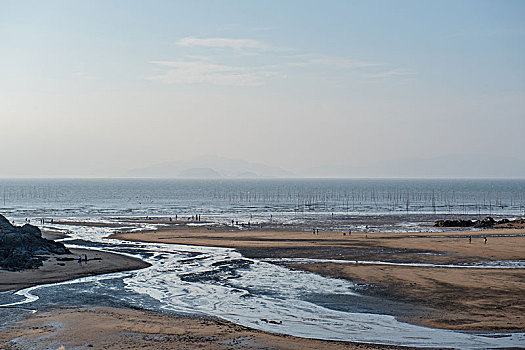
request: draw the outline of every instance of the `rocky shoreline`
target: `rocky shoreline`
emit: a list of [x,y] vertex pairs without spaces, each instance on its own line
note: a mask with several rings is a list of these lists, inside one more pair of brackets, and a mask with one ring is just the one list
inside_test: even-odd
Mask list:
[[3,215],[0,215],[0,268],[15,271],[27,269],[33,269],[42,266],[44,261],[52,254],[70,254],[70,251],[61,243],[51,240],[43,238],[41,230],[38,227],[28,224],[21,226],[12,225]]

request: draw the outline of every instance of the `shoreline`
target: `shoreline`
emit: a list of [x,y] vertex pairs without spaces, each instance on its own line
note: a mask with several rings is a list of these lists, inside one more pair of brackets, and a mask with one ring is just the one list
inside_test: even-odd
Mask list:
[[[454,268],[452,272],[448,268],[429,267],[369,265],[355,264],[356,260],[372,260],[398,262],[417,262],[435,264],[453,264],[500,260],[522,260],[525,256],[525,229],[496,229],[480,231],[462,231],[423,233],[364,233],[358,232],[343,236],[341,232],[321,232],[315,235],[310,232],[267,230],[226,231],[215,228],[164,227],[154,231],[112,234],[111,238],[134,241],[236,248],[244,257],[257,259],[272,258],[304,258],[346,260],[350,262],[311,262],[305,263],[277,262],[285,267],[316,273],[324,276],[348,280],[358,284],[357,289],[360,294],[384,300],[386,309],[390,305],[399,303],[409,305],[412,313],[392,311],[399,320],[426,327],[468,331],[490,331],[501,332],[525,330],[525,301],[517,297],[525,291],[525,280],[521,269],[484,269]],[[487,244],[483,243],[484,236],[489,236]],[[468,240],[469,236],[473,236],[471,244]]]

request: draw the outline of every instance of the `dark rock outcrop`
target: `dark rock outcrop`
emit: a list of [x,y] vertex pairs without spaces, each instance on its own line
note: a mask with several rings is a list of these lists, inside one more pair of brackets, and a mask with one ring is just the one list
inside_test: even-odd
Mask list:
[[70,254],[69,250],[61,243],[56,242],[43,238],[40,229],[35,226],[27,224],[20,226],[13,226],[4,216],[0,215],[0,268],[16,270],[41,267],[43,261],[46,260],[45,255],[53,254]]
[[484,219],[476,221],[474,225],[474,227],[479,228],[484,228],[493,227],[496,222],[492,217],[485,217]]
[[458,219],[454,220],[439,220],[434,223],[434,227],[464,227],[487,228],[491,228],[497,225],[502,225],[507,224],[512,226],[525,224],[525,219],[521,218],[516,218],[515,220],[503,219],[499,221],[495,220],[491,217],[486,217],[483,219],[474,221],[468,220],[462,220]]
[[474,224],[475,223],[470,220],[463,220],[457,219],[455,220],[439,220],[434,223],[435,228],[436,227],[470,227],[474,225]]

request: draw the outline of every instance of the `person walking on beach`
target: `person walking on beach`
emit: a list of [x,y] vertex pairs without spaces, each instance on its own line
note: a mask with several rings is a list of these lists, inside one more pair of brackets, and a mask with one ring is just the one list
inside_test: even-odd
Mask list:
[[84,260],[87,265],[88,257],[87,259],[87,254],[84,254]]
[[473,242],[472,241],[472,237],[473,236],[469,235],[469,243]]
[[488,237],[484,236],[484,244],[488,243],[487,242],[487,238]]
[[82,258],[80,254],[78,257],[78,263],[81,264],[82,260]]
[[351,233],[351,229],[348,230],[348,234],[350,237]]

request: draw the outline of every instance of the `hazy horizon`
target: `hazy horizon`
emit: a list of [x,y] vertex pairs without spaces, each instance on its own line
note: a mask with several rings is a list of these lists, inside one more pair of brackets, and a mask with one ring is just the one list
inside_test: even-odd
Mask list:
[[120,177],[132,170],[191,160],[206,155],[263,164],[306,177],[309,171],[328,177],[360,171],[381,178],[403,173],[403,162],[411,163],[423,175],[427,160],[469,156],[508,160],[500,164],[489,164],[474,171],[480,178],[519,173],[525,158],[525,3],[521,1],[381,1],[359,2],[274,1],[190,2],[93,1],[85,2],[0,0],[0,114],[1,178],[97,177]]
[[[491,179],[499,180],[525,179],[525,161],[509,158],[495,158],[484,155],[466,155],[448,156],[426,159],[407,159],[387,162],[386,164],[379,163],[368,167],[358,166],[340,166],[328,165],[291,171],[287,169],[261,163],[249,162],[243,160],[211,156],[207,155],[177,162],[162,163],[147,167],[130,169],[111,176],[53,176],[37,176],[29,175],[14,177],[0,176],[0,179],[134,179],[257,179],[387,179]],[[499,164],[497,168],[483,172],[487,164]]]

